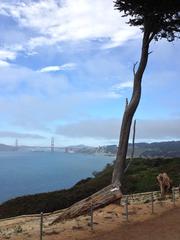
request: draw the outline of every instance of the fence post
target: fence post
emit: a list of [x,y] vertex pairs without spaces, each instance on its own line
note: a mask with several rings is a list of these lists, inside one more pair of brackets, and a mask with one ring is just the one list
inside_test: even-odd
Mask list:
[[172,197],[174,208],[175,206],[175,190],[176,189],[172,188]]
[[40,217],[40,240],[42,240],[43,236],[43,212],[41,212]]
[[125,207],[126,221],[130,220],[129,219],[128,214],[128,197],[127,195],[125,202]]
[[152,210],[152,214],[154,214],[154,202],[153,191],[151,194],[151,204]]
[[90,226],[91,224],[91,230],[95,229],[93,227],[93,203],[91,201],[91,207],[90,211],[91,221]]

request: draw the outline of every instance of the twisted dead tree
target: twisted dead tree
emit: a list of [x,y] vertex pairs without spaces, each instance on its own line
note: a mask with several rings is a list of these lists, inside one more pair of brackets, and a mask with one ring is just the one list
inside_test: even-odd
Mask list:
[[148,60],[150,43],[153,39],[157,41],[162,38],[165,38],[169,41],[173,41],[176,37],[179,38],[180,26],[180,1],[178,0],[116,0],[115,3],[115,8],[122,12],[124,12],[124,16],[130,16],[129,24],[132,26],[139,26],[143,32],[142,46],[141,51],[141,55],[139,63],[137,70],[135,70],[136,64],[135,64],[133,69],[134,77],[133,93],[130,102],[126,106],[122,122],[120,134],[119,145],[112,180],[112,184],[115,186],[120,188],[122,179],[124,174],[124,170],[126,165],[126,157],[129,137],[132,120],[135,112],[138,106],[141,96],[141,85],[143,74],[145,70]]
[[92,203],[94,204],[94,209],[108,204],[116,200],[121,198],[121,182],[124,175],[124,171],[126,167],[126,159],[129,137],[132,120],[138,106],[141,96],[141,84],[144,72],[148,62],[150,43],[154,40],[158,41],[160,39],[164,38],[171,42],[175,40],[175,38],[179,38],[180,28],[180,0],[115,0],[115,9],[124,13],[124,16],[129,17],[129,25],[139,27],[142,31],[142,44],[139,64],[134,64],[133,72],[134,74],[134,80],[132,96],[129,103],[127,100],[122,122],[118,148],[112,179],[112,184],[96,193],[90,197],[79,202],[64,211],[55,221],[55,223],[64,219],[75,217],[85,213],[90,210]]

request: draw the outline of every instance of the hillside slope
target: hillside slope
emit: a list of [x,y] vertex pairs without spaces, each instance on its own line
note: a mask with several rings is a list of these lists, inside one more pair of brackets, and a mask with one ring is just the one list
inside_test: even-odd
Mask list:
[[[48,240],[67,240],[71,239],[86,240],[115,240],[120,239],[127,240],[131,239],[138,240],[167,240],[171,239],[176,240],[180,239],[179,217],[180,211],[180,199],[176,197],[176,206],[175,209],[171,201],[167,200],[160,204],[160,202],[156,201],[154,203],[155,214],[151,214],[151,203],[134,205],[129,205],[129,221],[127,222],[124,214],[125,210],[124,206],[117,204],[112,204],[105,207],[94,211],[94,227],[93,232],[90,227],[90,216],[86,215],[66,221],[61,222],[55,225],[49,224],[61,213],[55,213],[44,215],[43,228],[43,239]],[[0,239],[5,240],[5,239],[22,240],[39,239],[40,227],[40,215],[34,216],[24,216],[6,220],[0,220]]]
[[[71,188],[67,190],[62,190],[53,192],[37,194],[28,196],[19,197],[8,201],[0,205],[0,218],[4,218],[21,215],[27,214],[31,214],[43,212],[50,212],[65,208],[82,199],[89,196],[102,188],[106,186],[111,182],[111,178],[113,166],[107,165],[103,171],[96,173],[94,178],[88,178],[79,182]],[[156,177],[160,172],[164,171],[168,173],[173,180],[174,185],[179,185],[180,181],[180,161],[179,157],[174,159],[135,159],[128,170],[124,179],[123,186],[123,193],[132,193],[150,191],[159,189],[156,181]]]

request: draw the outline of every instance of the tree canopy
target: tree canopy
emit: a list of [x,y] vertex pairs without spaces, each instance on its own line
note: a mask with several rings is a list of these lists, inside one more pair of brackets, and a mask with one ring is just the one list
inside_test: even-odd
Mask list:
[[157,40],[165,37],[168,41],[172,41],[176,38],[180,38],[180,0],[115,0],[115,8],[124,13],[123,17],[124,16],[131,16],[128,23],[133,26],[140,26],[141,30],[150,32],[150,40],[154,39]]

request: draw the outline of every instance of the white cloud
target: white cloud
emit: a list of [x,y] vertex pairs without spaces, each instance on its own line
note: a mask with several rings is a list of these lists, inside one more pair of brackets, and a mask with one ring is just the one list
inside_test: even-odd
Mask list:
[[93,138],[112,139],[116,139],[118,136],[119,131],[120,123],[117,119],[92,119],[90,120],[86,120],[79,122],[72,123],[64,125],[59,126],[57,129],[56,133],[67,137],[76,138],[80,137],[84,138],[89,137]]
[[0,67],[6,67],[10,65],[8,62],[0,60]]
[[92,89],[88,91],[86,88],[82,90],[73,86],[77,84],[70,82],[68,78],[62,73],[57,76],[52,76],[49,72],[53,71],[68,70],[73,69],[76,65],[73,63],[69,63],[59,66],[50,66],[37,71],[25,67],[21,67],[17,65],[9,65],[2,61],[0,61],[0,67],[2,62],[2,66],[5,66],[1,69],[0,82],[0,91],[3,91],[4,94],[9,94],[16,95],[17,98],[23,95],[40,96],[52,97],[56,96],[62,97],[67,96],[68,98],[70,93],[72,98],[84,98],[89,100],[106,99],[116,99],[122,96],[117,92],[112,91],[112,89],[107,87],[96,90]]
[[62,73],[55,76],[47,72],[38,72],[28,68],[15,65],[11,65],[1,69],[0,82],[0,95],[1,123],[6,123],[11,125],[9,126],[19,126],[26,129],[42,129],[46,131],[49,127],[53,127],[53,124],[61,119],[66,121],[67,119],[78,118],[88,114],[87,111],[87,106],[96,106],[97,102],[101,103],[106,99],[115,99],[120,97],[120,95],[113,92],[108,87],[95,90],[93,89],[81,89],[78,87],[64,75]]
[[7,64],[3,64],[5,67],[1,69],[0,82],[0,91],[3,91],[4,94],[14,94],[21,95],[23,94],[40,95],[50,96],[55,95],[70,89],[70,84],[69,86],[68,80],[65,75],[55,76],[57,77],[52,76],[48,73],[41,73],[25,67],[21,67],[17,65],[9,65],[5,66]]
[[133,81],[125,81],[127,82],[123,82],[118,84],[113,85],[112,88],[114,90],[121,90],[127,88],[133,88]]
[[113,34],[112,38],[111,36],[111,41],[107,42],[109,43],[104,44],[102,48],[106,49],[111,48],[113,48],[121,45],[125,43],[126,41],[135,39],[139,38],[139,34],[137,34],[137,29],[135,28],[129,28],[129,26],[123,26],[125,27],[120,30],[122,31],[119,31]]
[[151,119],[141,120],[137,120],[137,129],[136,134],[138,139],[148,139],[161,140],[180,139],[180,119],[176,118],[175,119],[171,118],[173,119]]
[[16,51],[13,51],[5,49],[0,49],[0,68],[2,68],[10,66],[10,63],[8,61],[10,60],[11,61],[15,59],[17,54]]
[[107,89],[106,91],[98,90],[100,91],[87,91],[79,92],[78,94],[82,96],[84,96],[84,98],[87,98],[92,101],[92,100],[105,99],[116,99],[121,97],[121,94],[113,92],[113,91]]
[[127,82],[123,82],[113,85],[111,88],[111,92],[112,94],[122,96],[121,94],[120,94],[122,90],[126,89],[133,88],[133,81],[125,81]]
[[108,93],[107,91],[106,98],[115,99],[122,97],[122,95],[118,93],[111,91],[109,91]]
[[29,40],[29,47],[32,49],[38,46],[55,44],[64,41],[74,41],[102,39],[106,40],[106,43],[103,43],[103,47],[106,48],[114,47],[122,44],[128,40],[136,38],[139,34],[139,29],[132,27],[131,28],[125,23],[127,19],[121,17],[121,14],[116,10],[114,10],[113,1],[109,0],[97,0],[93,2],[90,0],[78,0],[74,1],[70,0],[59,1],[53,0],[42,0],[38,1],[34,1],[20,2],[12,4],[4,1],[0,3],[0,13],[12,17],[23,27],[37,31],[37,35]]
[[[82,121],[59,126],[56,131],[57,134],[72,138],[85,138],[90,137],[96,139],[103,139],[114,140],[114,139],[118,140],[120,128],[121,121],[115,117],[110,119],[94,119],[86,120]],[[154,140],[161,140],[180,139],[180,119],[163,119],[151,120],[149,119],[145,120],[137,120],[136,141],[143,140],[143,141]]]
[[43,139],[46,137],[37,134],[29,133],[24,133],[9,131],[0,131],[0,138],[16,138],[31,139]]
[[74,63],[67,63],[65,64],[64,64],[60,66],[48,66],[43,68],[38,71],[42,72],[48,72],[59,71],[74,70],[76,68],[76,64]]
[[14,60],[16,57],[16,52],[11,51],[3,49],[0,49],[0,60]]

